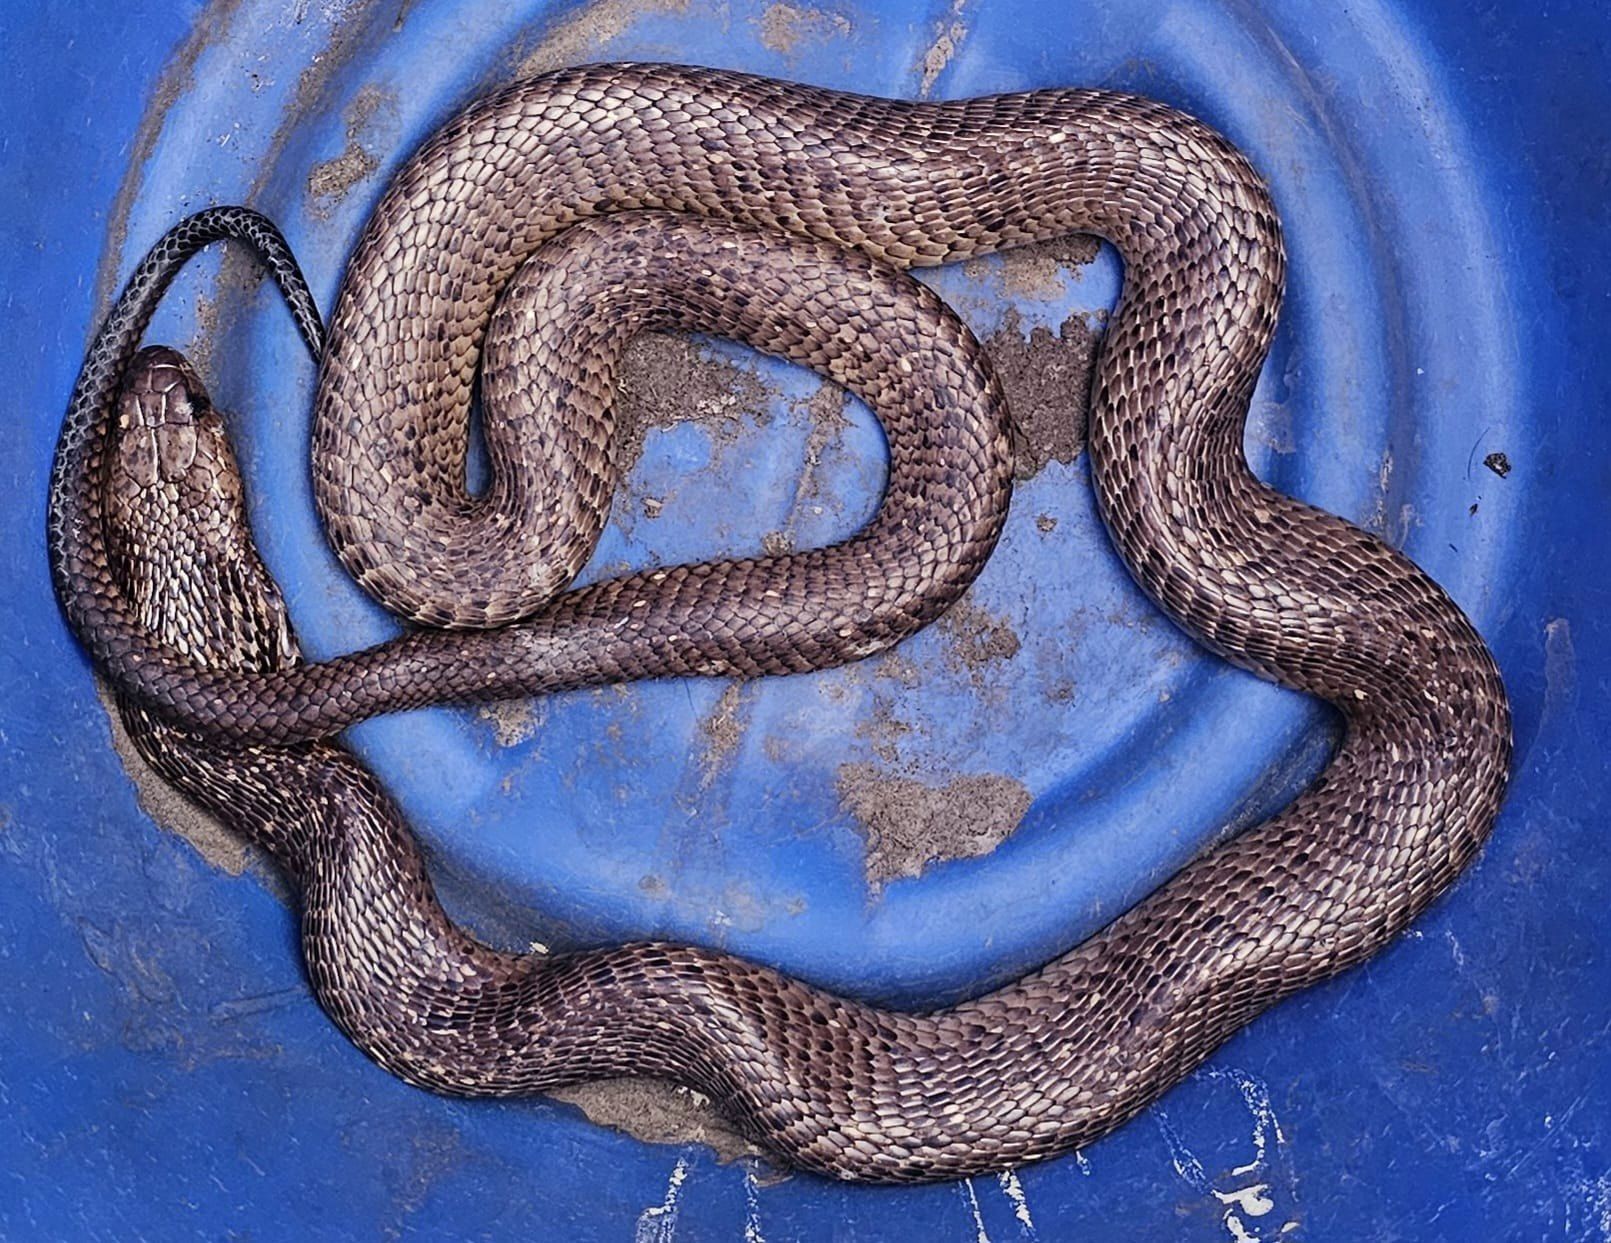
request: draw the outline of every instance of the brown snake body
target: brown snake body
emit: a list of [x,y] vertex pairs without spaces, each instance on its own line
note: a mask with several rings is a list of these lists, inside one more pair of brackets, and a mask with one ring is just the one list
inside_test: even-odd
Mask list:
[[[451,1093],[507,1095],[602,1075],[659,1074],[707,1091],[750,1133],[795,1163],[844,1178],[906,1182],[1022,1163],[1092,1141],[1153,1099],[1276,999],[1358,962],[1388,941],[1456,877],[1490,831],[1509,767],[1509,707],[1490,655],[1456,606],[1416,567],[1372,535],[1265,487],[1244,465],[1241,426],[1278,312],[1285,260],[1264,184],[1236,151],[1201,124],[1161,105],[1114,93],[1056,90],[935,105],[869,99],[711,70],[619,65],[571,69],[508,88],[452,120],[396,177],[353,255],[325,348],[315,415],[315,492],[338,554],[367,590],[407,616],[444,627],[512,624],[482,633],[415,631],[387,646],[319,666],[300,662],[278,595],[251,547],[230,450],[193,374],[172,354],[143,355],[112,431],[116,388],[171,264],[219,232],[192,231],[142,266],[86,361],[53,476],[51,547],[59,594],[77,632],[119,688],[141,749],[170,780],[273,851],[300,885],[307,964],[321,1001],[356,1043],[409,1081]],[[887,267],[946,262],[1073,230],[1100,233],[1125,260],[1125,289],[1103,344],[1091,405],[1091,473],[1113,542],[1142,587],[1187,630],[1230,660],[1337,705],[1347,732],[1327,771],[1285,811],[1203,855],[1102,932],[1010,987],[929,1015],[876,1010],[714,951],[651,942],[543,959],[502,954],[470,940],[441,913],[408,830],[374,779],[341,748],[311,739],[376,711],[655,675],[784,673],[867,655],[921,626],[960,593],[992,546],[1006,499],[998,394],[967,333]],[[891,429],[890,499],[864,533],[830,550],[645,572],[548,598],[586,557],[614,480],[608,431],[612,355],[637,326],[668,321],[742,332],[864,394]],[[585,412],[521,473],[522,436],[491,444],[495,482],[482,499],[463,489],[468,401],[494,308],[485,365],[490,394],[517,401],[528,365],[560,384],[554,406]],[[725,243],[767,265],[785,255],[822,265],[823,285],[786,276],[760,295],[734,286],[718,252]],[[622,255],[625,274],[600,275],[544,243],[581,223],[576,241]],[[522,342],[552,316],[578,353]],[[667,238],[718,248],[677,270]],[[728,221],[740,230],[666,222],[664,210]],[[855,329],[866,315],[883,320],[870,344]],[[868,255],[835,274],[838,247]]]

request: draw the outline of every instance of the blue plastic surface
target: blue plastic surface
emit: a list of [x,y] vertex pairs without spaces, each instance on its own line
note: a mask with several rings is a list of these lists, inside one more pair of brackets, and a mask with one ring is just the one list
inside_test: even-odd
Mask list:
[[[1457,3],[970,2],[834,5],[605,0],[577,9],[490,0],[233,0],[208,7],[98,2],[4,8],[0,215],[10,386],[0,581],[0,1238],[881,1239],[1611,1239],[1611,974],[1606,955],[1607,519],[1611,517],[1611,399],[1607,16],[1590,4],[1476,13]],[[1515,703],[1518,748],[1511,802],[1473,872],[1402,940],[1368,965],[1265,1015],[1148,1114],[1086,1152],[1002,1178],[912,1190],[851,1190],[800,1175],[772,1184],[699,1148],[640,1144],[548,1102],[451,1102],[410,1090],[367,1063],[322,1016],[304,986],[291,912],[257,875],[230,876],[144,816],[114,751],[88,668],[54,609],[42,545],[45,476],[60,415],[88,335],[133,260],[178,215],[211,202],[249,202],[281,222],[328,308],[348,249],[391,170],[463,100],[522,71],[609,57],[714,63],[881,94],[956,96],[1070,83],[1138,90],[1195,111],[1237,141],[1272,182],[1293,258],[1282,328],[1253,405],[1248,452],[1267,479],[1384,533],[1448,587],[1494,646]],[[452,909],[490,939],[562,946],[661,935],[721,945],[841,990],[900,1004],[939,1003],[1014,976],[1098,927],[1222,831],[1282,804],[1323,761],[1333,728],[1325,711],[1198,653],[1133,588],[1104,539],[1080,463],[1048,466],[1019,489],[1003,546],[970,596],[973,607],[1017,638],[1016,655],[969,664],[943,626],[866,666],[767,683],[676,682],[560,697],[501,728],[474,711],[429,711],[367,724],[351,736],[419,826]],[[877,500],[881,440],[863,409],[807,470],[811,376],[717,344],[771,395],[719,436],[700,423],[651,434],[636,468],[623,503],[589,572],[756,550],[770,529],[808,545],[849,533]],[[213,258],[180,282],[151,336],[195,351],[243,449],[260,540],[310,650],[330,654],[383,637],[392,627],[342,576],[317,533],[304,466],[312,372],[277,302]],[[946,779],[1000,773],[1028,787],[1031,811],[998,849],[869,890],[862,841],[835,788],[846,764]],[[1054,288],[1026,293],[993,262],[927,276],[985,336],[1015,307],[1027,328],[1110,305],[1121,275],[1107,252]]]

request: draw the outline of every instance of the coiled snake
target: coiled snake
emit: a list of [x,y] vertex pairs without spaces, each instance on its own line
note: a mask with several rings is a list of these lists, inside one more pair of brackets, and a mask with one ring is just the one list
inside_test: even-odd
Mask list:
[[[1265,186],[1237,151],[1197,121],[1152,101],[1101,91],[1057,90],[933,105],[870,99],[719,71],[620,64],[567,70],[516,85],[468,108],[397,175],[353,254],[323,352],[315,416],[315,492],[336,551],[369,592],[429,629],[323,666],[301,662],[276,587],[256,559],[223,426],[182,358],[160,349],[129,365],[154,302],[185,257],[217,236],[243,237],[265,254],[316,354],[320,321],[273,226],[243,209],[214,209],[174,229],[138,269],[91,349],[67,416],[52,483],[50,543],[57,588],[72,626],[117,689],[141,749],[170,781],[273,851],[299,885],[307,969],[328,1012],[378,1062],[417,1085],[457,1094],[513,1094],[603,1075],[654,1074],[698,1086],[758,1139],[795,1164],[847,1179],[909,1182],[1019,1164],[1089,1142],[1134,1114],[1273,1001],[1362,960],[1409,923],[1472,859],[1496,816],[1510,756],[1508,705],[1491,656],[1455,605],[1416,567],[1372,535],[1265,487],[1244,465],[1242,423],[1276,320],[1285,267],[1279,228]],[[1112,541],[1142,587],[1187,631],[1233,662],[1335,704],[1347,731],[1326,771],[1286,810],[1205,854],[1099,934],[1011,986],[933,1014],[880,1011],[718,952],[649,942],[540,960],[492,951],[458,930],[438,907],[411,835],[375,779],[325,734],[377,711],[662,675],[783,673],[859,658],[913,632],[958,596],[994,545],[1010,488],[999,391],[971,335],[896,268],[946,262],[1072,231],[1097,232],[1121,252],[1126,276],[1094,380],[1088,457]],[[666,322],[726,332],[813,366],[864,396],[890,429],[890,492],[877,518],[851,542],[824,550],[647,572],[553,596],[589,553],[614,480],[608,409],[620,347],[639,327]],[[506,402],[510,430],[487,418],[494,481],[484,497],[467,494],[462,473],[471,386],[484,356],[487,400]]]

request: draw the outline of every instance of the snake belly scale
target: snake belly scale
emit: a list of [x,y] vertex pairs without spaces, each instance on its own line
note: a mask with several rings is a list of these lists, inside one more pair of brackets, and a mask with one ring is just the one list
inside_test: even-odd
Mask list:
[[[1267,488],[1247,470],[1240,443],[1247,406],[1275,324],[1285,271],[1279,227],[1265,186],[1237,151],[1199,122],[1154,102],[1102,91],[1058,90],[939,104],[870,99],[731,73],[660,65],[599,65],[563,71],[509,87],[451,120],[397,175],[353,254],[325,341],[283,242],[258,217],[228,208],[177,228],[143,263],[92,348],[70,406],[53,476],[50,543],[57,588],[71,624],[116,688],[140,746],[165,777],[275,853],[299,885],[306,963],[322,1004],[360,1047],[412,1083],[455,1094],[515,1094],[602,1075],[657,1074],[704,1090],[749,1133],[794,1164],[846,1179],[911,1182],[1015,1165],[1086,1144],[1136,1113],[1272,1002],[1358,962],[1390,940],[1454,880],[1491,830],[1509,769],[1509,707],[1491,655],[1457,607],[1413,564],[1372,535]],[[436,902],[412,836],[374,777],[325,735],[377,711],[662,675],[784,673],[857,658],[909,634],[955,598],[993,544],[1008,483],[992,458],[1001,414],[988,368],[945,372],[983,466],[965,483],[930,456],[905,486],[895,434],[937,390],[925,361],[906,386],[907,348],[871,340],[859,379],[891,418],[893,512],[849,544],[805,554],[672,568],[555,594],[588,541],[557,539],[532,485],[513,445],[483,498],[465,492],[462,467],[474,375],[503,373],[487,326],[524,296],[541,306],[545,247],[562,233],[681,229],[663,211],[770,238],[761,257],[849,251],[870,286],[894,291],[897,322],[912,304],[892,268],[947,262],[1077,230],[1114,242],[1126,271],[1094,379],[1089,445],[1092,480],[1113,543],[1143,589],[1185,629],[1229,660],[1336,705],[1346,732],[1327,769],[1288,808],[1204,854],[1104,930],[1018,982],[949,1009],[915,1014],[871,1008],[722,953],[653,942],[542,959],[495,952],[455,928]],[[171,351],[133,355],[154,299],[189,252],[221,235],[243,237],[265,253],[322,365],[315,411],[315,491],[337,554],[369,592],[424,628],[380,648],[318,665],[301,661],[277,591],[252,549],[230,447],[194,373]],[[562,460],[583,524],[598,524],[611,472],[605,411]],[[610,348],[581,317],[568,328],[584,352],[550,366],[581,401],[608,388]],[[752,300],[731,317],[785,355],[793,338]],[[830,601],[823,615],[801,618],[802,573]],[[847,314],[820,307],[834,341]]]

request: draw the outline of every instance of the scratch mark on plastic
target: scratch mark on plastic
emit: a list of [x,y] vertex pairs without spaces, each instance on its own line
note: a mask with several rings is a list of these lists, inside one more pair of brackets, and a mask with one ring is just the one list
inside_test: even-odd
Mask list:
[[1452,960],[1457,970],[1463,970],[1467,964],[1463,948],[1453,932],[1445,929],[1444,936],[1448,944]]
[[294,1004],[304,1004],[308,996],[307,987],[299,985],[265,993],[219,1002],[209,1010],[209,1018],[214,1022],[229,1022],[279,1009]]

